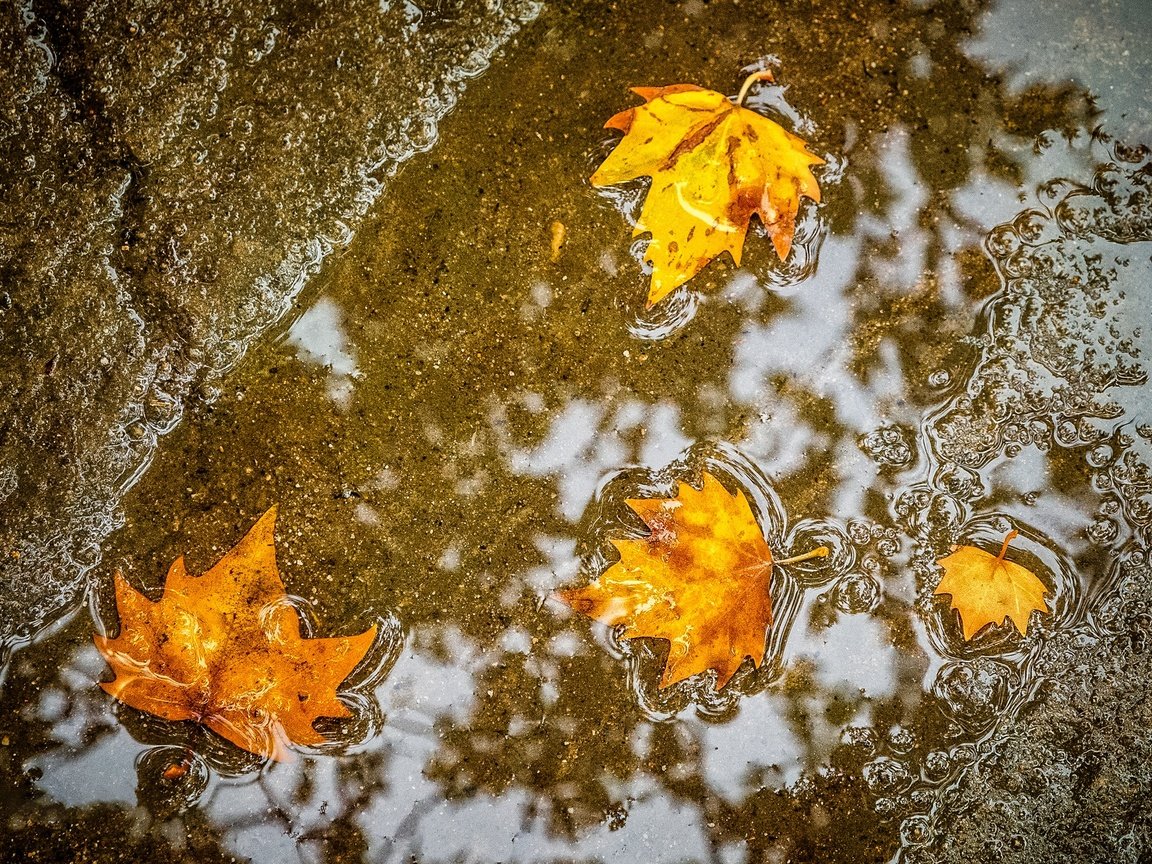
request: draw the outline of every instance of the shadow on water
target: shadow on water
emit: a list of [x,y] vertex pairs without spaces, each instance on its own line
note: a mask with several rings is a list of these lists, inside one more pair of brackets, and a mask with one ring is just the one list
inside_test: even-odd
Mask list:
[[[1042,656],[1054,634],[1096,628],[1099,605],[1117,591],[1119,554],[1144,554],[1149,538],[1148,314],[1135,291],[1148,274],[1149,174],[1142,157],[1089,135],[1098,118],[1084,90],[1072,85],[1012,88],[963,50],[984,13],[978,3],[925,8],[887,4],[859,14],[837,5],[792,3],[786,11],[690,3],[547,11],[445,124],[440,147],[404,171],[344,257],[330,267],[281,340],[251,355],[220,401],[177,429],[125,504],[127,522],[104,552],[135,584],[155,588],[171,559],[186,552],[190,572],[206,570],[271,502],[281,504],[277,551],[289,590],[310,605],[321,635],[358,632],[378,618],[400,621],[392,662],[358,686],[383,712],[383,721],[332,729],[341,757],[306,752],[293,764],[262,765],[188,724],[161,723],[114,704],[94,684],[105,672],[80,615],[14,658],[4,688],[5,849],[43,848],[45,860],[163,854],[178,860],[336,861],[888,861],[949,831],[940,803],[996,740],[997,730],[1044,687]],[[629,246],[627,223],[643,187],[600,195],[585,180],[613,143],[601,122],[630,101],[627,86],[689,79],[728,90],[756,58],[779,65],[784,88],[766,88],[758,104],[784,110],[829,161],[823,205],[806,213],[794,270],[776,264],[766,238],[751,235],[741,269],[717,263],[655,313],[642,313],[641,246]],[[606,538],[637,531],[622,501],[707,467],[749,493],[772,540],[791,550],[830,544],[828,562],[776,570],[777,615],[763,669],[744,668],[723,692],[698,679],[658,691],[664,647],[650,640],[623,642],[548,598],[553,590],[595,577],[610,561]],[[1055,612],[1022,638],[1000,627],[965,644],[946,602],[931,596],[940,574],[933,561],[959,541],[992,549],[1015,526],[1017,554],[1050,588]],[[188,747],[197,755],[187,775],[165,781],[162,768]],[[550,261],[550,224],[563,222],[568,242]],[[92,606],[111,621],[110,571]]]

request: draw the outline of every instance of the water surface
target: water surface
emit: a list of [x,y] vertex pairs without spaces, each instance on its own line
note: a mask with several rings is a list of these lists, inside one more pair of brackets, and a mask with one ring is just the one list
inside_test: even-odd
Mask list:
[[[1111,761],[1084,729],[1032,735],[1041,757],[1030,774],[1006,761],[1034,718],[1064,717],[1075,705],[1074,669],[1120,701],[1147,628],[1151,421],[1147,382],[1152,223],[1146,130],[1124,109],[1143,105],[1124,63],[1070,81],[1051,74],[1051,57],[1003,38],[1022,9],[888,4],[859,12],[834,4],[688,4],[549,8],[444,122],[438,146],[403,169],[348,247],[310,287],[278,335],[255,348],[215,401],[184,420],[124,502],[125,526],[108,542],[89,605],[102,627],[113,628],[112,570],[155,592],[170,560],[184,553],[192,573],[209,568],[271,503],[279,503],[278,556],[289,590],[308,607],[316,635],[351,634],[379,622],[383,634],[349,691],[357,717],[331,727],[334,745],[268,765],[187,724],[164,723],[113,703],[94,683],[106,674],[83,610],[15,657],[3,690],[9,848],[79,849],[99,861],[159,850],[204,861],[225,854],[258,861],[594,861],[695,862],[1045,860],[1059,801],[1099,800],[1083,860],[1136,860],[1147,851],[1147,773]],[[751,232],[740,269],[719,261],[657,308],[645,312],[642,246],[628,237],[645,186],[594,191],[586,179],[617,140],[601,123],[634,100],[627,87],[689,80],[732,93],[755,65],[775,67],[782,86],[762,88],[750,103],[802,133],[823,158],[824,204],[804,207],[795,254],[781,265],[766,237]],[[765,662],[718,693],[706,677],[660,691],[661,643],[623,639],[556,603],[551,592],[592,579],[613,560],[608,537],[639,532],[624,499],[662,494],[707,469],[750,496],[771,544],[784,555],[825,542],[833,555],[773,574],[777,607]],[[1013,550],[1051,589],[1052,615],[1035,617],[1027,637],[996,627],[965,643],[946,601],[933,597],[940,557],[960,541],[994,551],[1010,528],[1021,532]],[[1111,788],[1060,788],[1058,777],[1085,778],[1089,763],[1113,768]],[[160,774],[183,747],[196,753],[192,771],[175,783]],[[1099,26],[1100,39],[1133,26],[1124,6]],[[1000,803],[999,819],[972,820],[973,807]],[[554,221],[568,237],[556,261],[550,251]],[[1114,732],[1147,737],[1118,720]]]

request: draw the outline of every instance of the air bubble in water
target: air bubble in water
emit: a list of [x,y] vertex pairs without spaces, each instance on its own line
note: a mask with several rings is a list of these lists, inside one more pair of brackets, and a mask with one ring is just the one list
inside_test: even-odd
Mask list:
[[954,762],[959,765],[971,765],[976,761],[978,754],[975,745],[968,743],[962,743],[953,748],[951,752],[951,756]]
[[911,777],[906,766],[901,762],[886,756],[879,756],[863,766],[862,772],[864,779],[870,790],[876,793],[890,793],[902,790],[911,782]]
[[1114,455],[1111,447],[1106,444],[1100,444],[1090,450],[1085,459],[1092,468],[1101,468],[1110,463]]
[[879,745],[879,737],[874,729],[867,727],[853,726],[845,728],[841,734],[841,742],[844,746],[858,751],[870,756],[875,753]]
[[1004,270],[1009,276],[1016,277],[1026,277],[1031,275],[1033,263],[1031,257],[1022,250],[1019,250],[1004,261]]
[[1002,225],[992,231],[988,236],[986,243],[989,252],[995,259],[1003,259],[1015,252],[1020,246],[1020,237],[1012,226]]
[[909,804],[912,811],[918,813],[926,813],[931,809],[936,797],[933,791],[928,789],[914,789],[909,796]]
[[983,657],[972,660],[960,661],[947,664],[940,669],[931,691],[940,701],[946,712],[961,725],[972,731],[979,731],[988,727],[996,718],[1005,705],[1015,678],[1009,668],[988,658]]
[[847,525],[847,533],[852,542],[861,545],[867,544],[871,538],[871,534],[868,523],[856,520],[854,520]]
[[1088,529],[1088,535],[1092,542],[1099,545],[1105,545],[1111,543],[1117,538],[1119,531],[1119,527],[1115,520],[1101,516],[1096,519]]
[[946,370],[937,370],[929,374],[927,381],[929,385],[934,388],[942,388],[947,386],[951,383],[952,379],[951,373]]
[[913,459],[914,451],[908,435],[898,427],[888,425],[861,437],[858,442],[859,448],[880,466],[898,468],[908,465]]
[[879,581],[871,575],[853,571],[837,581],[833,589],[833,601],[837,609],[848,614],[869,613],[878,606],[882,591]]
[[901,825],[900,832],[902,842],[908,846],[921,846],[931,841],[932,835],[928,818],[923,815],[914,815],[905,819]]
[[1049,219],[1046,213],[1038,210],[1030,210],[1022,213],[1014,220],[1014,225],[1019,236],[1025,243],[1032,244],[1038,243],[1045,239],[1046,230],[1049,224]]
[[936,783],[946,778],[951,768],[951,759],[947,753],[938,750],[927,753],[922,762],[922,769],[925,779]]
[[1142,497],[1136,498],[1131,502],[1128,513],[1132,521],[1139,525],[1145,525],[1152,521],[1152,496],[1146,495]]
[[886,537],[876,542],[876,549],[879,554],[884,557],[890,558],[896,555],[900,550],[900,545],[898,539]]
[[1078,439],[1078,432],[1076,424],[1070,420],[1065,420],[1056,425],[1055,434],[1056,441],[1062,446],[1067,447],[1074,445]]
[[917,735],[910,729],[903,726],[896,726],[889,733],[889,743],[892,750],[899,753],[906,753],[914,748],[917,742]]

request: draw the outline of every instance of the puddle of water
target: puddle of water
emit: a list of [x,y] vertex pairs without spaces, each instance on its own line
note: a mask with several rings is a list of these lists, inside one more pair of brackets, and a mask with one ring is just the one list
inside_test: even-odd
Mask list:
[[[488,74],[445,128],[443,145],[405,172],[280,342],[263,346],[230,379],[222,399],[178,428],[126,503],[126,523],[104,552],[135,584],[152,587],[179,553],[193,573],[208,568],[270,503],[279,502],[278,556],[289,590],[310,607],[320,635],[357,633],[376,620],[397,622],[391,651],[359,686],[361,722],[336,729],[335,755],[305,754],[291,766],[244,759],[187,725],[159,723],[111,703],[94,683],[101,674],[82,615],[16,657],[4,690],[12,836],[37,840],[39,825],[97,808],[175,854],[207,848],[260,861],[833,861],[944,860],[982,829],[963,821],[967,803],[1083,641],[1138,633],[1152,511],[1147,374],[1152,215],[1144,157],[1088,134],[1097,121],[1076,95],[1052,86],[1040,102],[1000,84],[954,35],[980,23],[961,11],[896,7],[864,23],[829,7],[769,38],[743,9],[689,4],[654,27],[643,4],[634,9],[547,13],[510,62]],[[764,237],[750,236],[742,269],[715,264],[661,309],[643,313],[642,253],[628,238],[641,188],[601,196],[585,180],[612,142],[598,126],[629,100],[627,85],[693,78],[721,87],[766,50],[778,51],[788,89],[766,93],[763,105],[796,105],[818,151],[831,156],[823,206],[808,210],[795,269],[781,272]],[[705,679],[657,688],[665,645],[624,640],[548,598],[553,590],[592,578],[611,562],[608,538],[638,532],[623,500],[661,494],[706,468],[747,494],[774,551],[832,546],[829,559],[774,571],[775,616],[762,669],[744,668],[720,694]],[[1035,618],[1026,639],[1000,627],[965,643],[947,603],[931,596],[941,574],[934,562],[958,541],[994,550],[1013,527],[1015,552],[1051,589],[1053,615]],[[161,783],[162,764],[189,746],[203,759],[185,783]],[[569,240],[551,262],[550,224],[562,220]],[[98,590],[92,604],[108,616],[110,592]],[[1085,756],[1065,742],[1065,765]]]

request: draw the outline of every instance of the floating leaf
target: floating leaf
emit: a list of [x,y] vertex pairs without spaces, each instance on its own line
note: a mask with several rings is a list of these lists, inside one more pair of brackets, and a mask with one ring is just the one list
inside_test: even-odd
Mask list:
[[984,627],[990,624],[999,625],[1009,618],[1021,635],[1026,635],[1032,611],[1050,612],[1044,598],[1049,589],[1031,570],[1005,559],[1011,541],[1019,534],[1015,529],[1006,535],[999,553],[995,556],[977,547],[966,545],[955,547],[951,554],[936,561],[945,571],[934,595],[951,595],[951,608],[959,612],[965,640],[970,640]]
[[196,720],[245,750],[281,761],[291,760],[288,744],[315,745],[327,740],[312,725],[320,717],[349,717],[351,712],[337,699],[336,689],[365,656],[375,637],[376,627],[352,637],[303,639],[297,611],[288,602],[275,560],[273,506],[232,550],[202,576],[189,576],[180,557],[169,568],[161,600],[152,603],[116,572],[115,587],[121,634],[115,638],[95,635],[95,643],[116,674],[115,680],[100,685],[120,702],[168,720]]
[[[652,637],[668,640],[671,647],[660,685],[666,687],[712,668],[717,674],[717,688],[725,686],[748,656],[756,667],[764,661],[766,629],[772,620],[769,586],[774,559],[742,490],[733,495],[713,476],[704,472],[701,490],[681,481],[676,497],[669,499],[631,499],[626,502],[643,520],[650,531],[646,537],[611,539],[621,558],[589,586],[560,592],[559,598],[577,611],[610,625],[624,625],[623,638]],[[824,547],[780,564],[829,554]]]
[[754,80],[772,80],[767,71],[750,75],[735,103],[722,94],[689,84],[632,88],[646,103],[614,115],[605,125],[626,134],[590,180],[595,186],[606,186],[648,175],[653,181],[632,236],[651,232],[646,258],[653,268],[647,305],[651,307],[725,251],[739,264],[751,216],[758,216],[770,235],[781,261],[788,257],[801,196],[820,201],[819,186],[809,167],[824,161],[806,150],[805,142],[773,121],[741,106],[748,89]]

